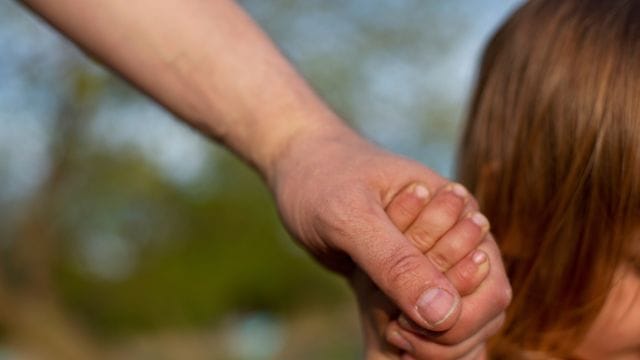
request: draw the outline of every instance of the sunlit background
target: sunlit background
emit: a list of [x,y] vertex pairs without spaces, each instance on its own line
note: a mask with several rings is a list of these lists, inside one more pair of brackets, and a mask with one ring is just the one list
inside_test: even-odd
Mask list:
[[[255,174],[221,148],[181,124],[161,108],[93,62],[14,1],[0,1],[0,359],[315,359],[357,359],[361,344],[355,307],[346,285],[339,278],[323,270],[293,244],[279,224],[270,196]],[[513,0],[470,1],[372,0],[331,1],[323,0],[250,0],[241,1],[322,96],[353,126],[378,144],[419,160],[450,177],[457,134],[474,76],[478,56],[489,34],[519,1]]]

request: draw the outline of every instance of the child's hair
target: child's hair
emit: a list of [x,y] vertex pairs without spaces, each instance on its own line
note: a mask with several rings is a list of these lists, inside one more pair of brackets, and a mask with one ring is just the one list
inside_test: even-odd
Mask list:
[[602,307],[616,269],[629,255],[633,234],[640,226],[640,69],[640,0],[534,0],[519,8],[495,34],[485,52],[459,155],[459,178],[477,197],[482,211],[487,215],[504,257],[515,295],[505,325],[492,346],[496,353],[540,351],[550,356],[568,356],[580,341]]

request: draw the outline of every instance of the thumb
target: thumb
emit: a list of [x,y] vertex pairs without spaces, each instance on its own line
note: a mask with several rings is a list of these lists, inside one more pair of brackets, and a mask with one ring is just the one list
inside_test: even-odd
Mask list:
[[355,239],[345,244],[344,249],[359,266],[388,297],[413,321],[426,329],[434,331],[443,331],[453,327],[460,313],[460,296],[453,286],[441,272],[421,253],[419,249],[396,228],[391,222],[381,207],[380,211],[360,219],[361,224],[366,224],[365,231],[360,231]]

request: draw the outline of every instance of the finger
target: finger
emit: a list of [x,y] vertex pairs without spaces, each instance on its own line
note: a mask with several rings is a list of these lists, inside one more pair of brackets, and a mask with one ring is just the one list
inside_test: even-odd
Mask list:
[[441,237],[455,225],[464,212],[465,207],[470,196],[464,187],[459,184],[450,184],[439,190],[432,198],[417,218],[404,233],[415,245],[421,252],[426,253],[436,242]]
[[470,352],[459,359],[460,360],[482,360],[486,359],[487,353],[486,348],[486,344],[482,343],[475,348],[470,351]]
[[481,282],[477,289],[463,299],[463,303],[461,315],[455,327],[448,331],[444,335],[439,337],[437,340],[443,343],[455,343],[465,338],[504,311],[510,303],[512,295],[511,287],[504,271],[500,252],[491,234],[487,234],[478,248],[487,254],[490,265],[489,272],[485,279]]
[[[499,251],[493,238],[489,233],[478,248],[487,254],[489,263],[491,264],[488,275],[473,292],[462,299],[461,312],[455,326],[445,332],[432,333],[432,338],[434,342],[445,345],[457,344],[468,338],[485,326],[490,321],[503,313],[510,302],[511,298],[511,288],[504,272],[502,262]],[[424,335],[430,333],[427,331],[423,330]]]
[[485,325],[471,336],[458,343],[452,344],[440,344],[434,341],[433,338],[427,335],[423,335],[415,331],[409,331],[402,327],[399,321],[390,323],[387,329],[386,336],[387,341],[392,345],[403,351],[405,351],[406,355],[417,360],[424,359],[449,359],[472,358],[471,356],[477,354],[481,354],[486,340],[497,333],[503,324],[505,318],[504,314],[500,314]]
[[384,340],[384,336],[386,328],[391,321],[399,316],[399,310],[382,291],[377,288],[362,270],[357,269],[349,279],[353,290],[356,296],[362,324],[362,330],[367,353],[365,359],[371,359],[375,358],[373,354],[385,355],[384,358],[390,358],[394,354],[394,358],[398,356],[397,349],[393,348]]
[[436,242],[433,246],[426,254],[427,256],[441,272],[446,272],[475,249],[476,249],[489,229],[489,222],[480,212],[474,212],[469,214],[457,223],[439,239]]
[[401,310],[424,328],[434,330],[446,330],[455,323],[460,311],[460,298],[456,290],[444,275],[391,223],[381,207],[373,209],[369,215],[363,214],[356,218],[350,219],[352,227],[362,229],[352,237],[342,236],[342,247],[379,287]]
[[466,296],[470,294],[479,287],[482,282],[487,276],[490,270],[490,263],[487,254],[481,250],[475,250],[468,255],[446,272],[446,276],[462,297]]
[[386,212],[390,219],[399,230],[403,232],[415,221],[424,207],[428,203],[430,193],[426,185],[419,183],[413,183],[408,186],[399,193],[389,204],[386,208]]

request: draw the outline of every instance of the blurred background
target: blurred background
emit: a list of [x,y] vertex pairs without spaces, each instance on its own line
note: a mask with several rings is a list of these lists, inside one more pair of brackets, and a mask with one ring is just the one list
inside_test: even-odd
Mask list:
[[[320,268],[288,238],[278,221],[272,200],[258,177],[226,151],[173,119],[171,115],[85,56],[13,0],[0,0],[0,359],[353,359],[359,356],[361,343],[355,305],[344,281]],[[463,1],[385,0],[328,1],[324,0],[246,0],[240,2],[265,29],[321,95],[358,131],[384,147],[419,160],[450,177],[457,137],[481,49],[494,28],[520,1],[512,0]]]

